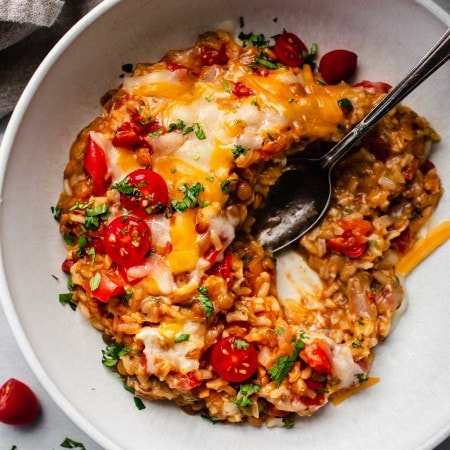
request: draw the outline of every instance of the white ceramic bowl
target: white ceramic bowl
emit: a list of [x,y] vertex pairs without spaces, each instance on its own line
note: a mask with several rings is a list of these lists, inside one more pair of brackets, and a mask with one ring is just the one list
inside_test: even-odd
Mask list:
[[[259,449],[300,447],[304,449],[393,449],[432,448],[450,433],[450,334],[447,323],[450,314],[448,265],[450,246],[445,244],[411,274],[406,283],[409,294],[409,306],[396,330],[384,344],[377,348],[372,374],[381,377],[381,382],[337,407],[330,405],[314,417],[302,420],[292,430],[213,425],[197,417],[190,417],[172,405],[153,403],[139,412],[119,381],[100,364],[102,345],[99,333],[90,327],[80,315],[58,305],[58,294],[66,291],[65,278],[59,268],[65,250],[49,207],[55,204],[62,186],[62,174],[70,145],[79,130],[100,111],[99,99],[102,94],[119,83],[122,64],[158,60],[167,49],[190,46],[199,33],[215,28],[228,19],[239,30],[239,16],[244,18],[246,31],[264,32],[268,37],[285,29],[297,33],[308,42],[319,42],[319,49],[348,48],[359,54],[359,79],[384,80],[394,85],[443,32],[450,23],[450,17],[427,0],[353,0],[269,0],[265,1],[211,0],[166,0],[162,2],[147,0],[105,0],[66,35],[45,60],[26,89],[10,121],[0,154],[1,194],[1,253],[3,265],[0,275],[0,296],[17,339],[31,367],[58,405],[83,429],[104,447],[112,449],[193,449],[228,448]],[[433,220],[437,222],[450,218],[450,101],[450,68],[448,64],[442,68],[409,97],[407,103],[429,119],[443,137],[432,156],[442,175],[446,193]]]

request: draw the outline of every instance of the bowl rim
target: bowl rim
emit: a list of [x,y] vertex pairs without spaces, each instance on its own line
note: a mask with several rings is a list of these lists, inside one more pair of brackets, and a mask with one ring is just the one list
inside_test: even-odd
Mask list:
[[[77,39],[80,34],[123,0],[103,0],[92,9],[70,28],[58,41],[42,61],[28,82],[11,115],[0,145],[0,215],[2,214],[1,201],[9,158],[13,146],[24,115],[34,96],[50,71],[58,60],[72,43]],[[81,414],[66,398],[62,392],[58,389],[48,375],[42,364],[32,349],[15,308],[4,268],[3,250],[0,240],[0,302],[3,307],[10,328],[27,363],[38,380],[52,399],[59,407],[75,424],[95,441],[104,448],[121,450],[118,446],[86,419]],[[439,5],[432,0],[412,0],[416,3],[420,4],[434,16],[450,28],[450,15]],[[431,449],[450,436],[450,420],[446,426],[424,443]]]

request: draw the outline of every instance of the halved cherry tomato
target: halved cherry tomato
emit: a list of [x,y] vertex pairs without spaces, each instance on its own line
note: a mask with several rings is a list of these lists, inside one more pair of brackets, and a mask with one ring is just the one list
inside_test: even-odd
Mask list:
[[120,184],[124,185],[121,191],[120,199],[124,207],[137,215],[144,217],[150,214],[158,213],[164,210],[168,204],[168,189],[165,180],[157,173],[150,169],[137,169],[126,176],[126,177]]
[[248,85],[242,82],[238,81],[233,87],[232,92],[235,95],[240,98],[242,98],[254,95],[254,93]]
[[110,269],[99,272],[97,272],[92,276],[100,276],[100,280],[97,287],[94,289],[91,288],[89,280],[86,282],[85,286],[86,290],[92,294],[96,298],[104,303],[108,302],[110,298],[120,295],[124,292],[124,280],[121,276],[115,269]]
[[302,65],[305,61],[308,50],[306,46],[296,34],[288,32],[285,32],[277,36],[275,43],[274,49],[273,49],[277,59],[283,64],[289,67],[294,67]]
[[320,383],[312,379],[308,379],[304,381],[307,387],[307,388],[315,392],[315,397],[313,398],[305,395],[300,397],[301,402],[307,406],[323,406],[325,403],[325,395],[323,391],[325,387]]
[[0,387],[0,422],[11,425],[23,425],[32,422],[38,415],[40,408],[39,402],[33,391],[25,384],[17,379],[11,378]]
[[311,342],[306,344],[304,348],[300,351],[300,357],[312,368],[319,373],[325,373],[331,375],[333,374],[333,367],[332,356],[331,351],[327,343],[323,339],[316,338]]
[[220,376],[224,379],[231,382],[241,382],[246,380],[254,374],[257,368],[258,362],[258,357],[256,349],[254,345],[237,336],[229,336],[217,342],[213,348],[211,356],[211,362],[213,367]]
[[392,86],[387,83],[383,82],[375,82],[366,80],[362,80],[362,81],[352,85],[354,86],[352,87],[362,87],[366,89],[370,90],[377,94],[390,92],[389,91],[391,90]]
[[200,58],[202,67],[205,66],[210,66],[216,64],[223,65],[228,62],[228,57],[223,46],[220,50],[204,46],[200,46]]
[[367,247],[367,242],[368,240],[367,235],[371,232],[372,226],[370,222],[366,220],[340,220],[336,222],[344,230],[342,234],[331,239],[327,243],[327,247],[344,254],[352,258],[358,258],[364,253]]
[[138,264],[143,261],[145,257],[151,248],[151,232],[149,226],[140,218],[136,216],[119,216],[109,223],[105,230],[103,238],[105,250],[112,260],[118,264],[124,266],[133,266]]
[[324,54],[321,59],[319,65],[319,71],[327,84],[333,85],[347,80],[355,73],[357,64],[357,55],[349,50],[337,49]]
[[107,173],[107,164],[105,154],[102,148],[89,136],[87,141],[87,145],[84,160],[84,167],[93,180],[93,193],[97,196],[101,196],[105,194],[106,190],[106,182],[105,178]]

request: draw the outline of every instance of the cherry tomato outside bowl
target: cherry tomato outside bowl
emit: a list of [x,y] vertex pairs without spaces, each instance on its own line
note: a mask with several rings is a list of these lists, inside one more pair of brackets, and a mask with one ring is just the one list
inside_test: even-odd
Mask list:
[[0,422],[11,425],[23,425],[32,422],[38,415],[40,408],[39,402],[33,391],[25,384],[17,379],[11,378],[0,387]]
[[345,81],[352,77],[356,71],[357,65],[357,56],[355,53],[348,50],[340,49],[333,50],[323,55],[319,64],[319,71],[326,83],[332,85],[337,84],[342,81]]
[[144,260],[151,248],[151,232],[149,227],[144,220],[136,216],[127,216],[123,215],[113,219],[106,227],[103,238],[105,251],[110,256],[113,261],[122,266],[133,266],[138,264]]
[[241,338],[234,336],[229,336],[217,342],[213,348],[211,356],[211,362],[216,372],[224,379],[230,382],[243,382],[252,376],[256,371],[258,364],[258,358],[257,351],[254,345]]

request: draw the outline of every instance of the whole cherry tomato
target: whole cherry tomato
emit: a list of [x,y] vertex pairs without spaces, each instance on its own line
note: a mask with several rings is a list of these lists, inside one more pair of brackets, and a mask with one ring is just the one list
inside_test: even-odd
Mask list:
[[40,408],[39,402],[33,391],[25,384],[17,379],[11,378],[0,387],[0,422],[12,425],[23,425],[32,422],[38,415]]
[[216,372],[224,379],[231,382],[241,382],[246,380],[254,374],[258,365],[258,357],[256,349],[254,345],[239,337],[235,336],[229,336],[217,342],[213,348],[211,356],[211,362]]
[[151,232],[149,226],[140,218],[136,216],[119,216],[109,223],[105,229],[103,238],[105,250],[112,260],[118,264],[124,266],[133,266],[138,264],[143,261],[145,257],[151,248]]
[[157,173],[150,169],[138,169],[125,176],[127,177],[115,186],[120,191],[120,198],[123,206],[134,214],[144,217],[150,214],[158,213],[164,210],[168,204],[168,189],[165,180]]
[[319,64],[319,71],[326,83],[333,85],[347,80],[355,73],[357,64],[357,55],[353,52],[347,50],[338,49],[329,52],[323,55]]
[[304,348],[300,351],[300,357],[312,368],[319,373],[325,373],[331,375],[333,374],[333,369],[332,356],[331,351],[327,343],[324,340],[316,338],[311,342],[306,344]]
[[275,43],[274,49],[273,49],[277,59],[283,64],[289,67],[294,67],[302,65],[304,62],[308,53],[308,49],[298,36],[293,33],[285,32],[277,36]]

